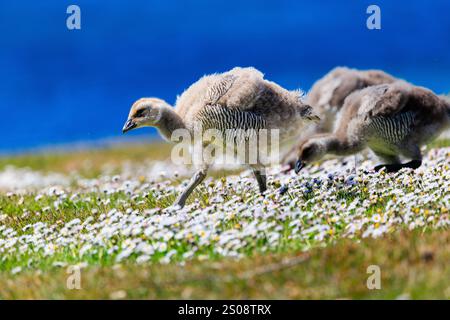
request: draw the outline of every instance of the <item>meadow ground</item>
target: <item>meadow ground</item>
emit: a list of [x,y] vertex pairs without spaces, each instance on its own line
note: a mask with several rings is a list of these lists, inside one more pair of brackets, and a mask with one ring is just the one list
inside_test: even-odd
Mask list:
[[[0,158],[0,298],[225,298],[280,298],[450,298],[450,213],[450,149],[448,140],[440,140],[427,148],[424,165],[415,171],[405,169],[395,174],[376,173],[372,171],[374,160],[360,157],[356,169],[354,158],[327,160],[304,169],[301,175],[279,173],[279,167],[268,171],[269,190],[263,198],[258,194],[256,184],[249,171],[216,172],[199,187],[183,210],[173,209],[170,205],[190,174],[190,168],[179,168],[169,164],[170,146],[165,144],[145,144],[72,152],[26,154]],[[381,273],[381,290],[369,290],[366,285],[369,265],[379,266]],[[74,265],[80,272],[80,290],[70,288]]]

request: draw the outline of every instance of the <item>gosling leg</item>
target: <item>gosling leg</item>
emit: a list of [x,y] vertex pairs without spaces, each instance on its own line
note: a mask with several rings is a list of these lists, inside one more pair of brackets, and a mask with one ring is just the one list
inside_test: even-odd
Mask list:
[[412,168],[412,169],[416,169],[420,167],[422,163],[422,154],[419,146],[413,143],[410,144],[407,144],[406,148],[407,149],[402,151],[405,156],[411,159],[413,159],[412,160],[404,164],[403,163],[403,167]]
[[186,201],[189,196],[198,185],[204,180],[207,175],[208,167],[207,169],[206,167],[199,170],[194,174],[186,188],[185,188],[177,198],[173,205],[176,206],[180,206],[182,209],[184,206]]
[[[400,160],[398,156],[389,154],[385,154],[378,152],[374,151],[375,155],[381,159],[384,163],[379,165],[375,166],[374,171],[379,171],[384,167],[386,168],[386,172],[393,172],[397,171],[401,169],[401,164]],[[393,171],[388,171],[391,170]]]
[[406,144],[402,149],[401,153],[408,157],[414,160],[401,164],[397,156],[392,156],[384,155],[377,153],[377,155],[385,159],[387,161],[392,163],[390,164],[385,164],[379,165],[374,168],[375,171],[379,171],[384,167],[386,168],[386,172],[396,172],[403,168],[409,168],[416,169],[421,166],[422,162],[422,157],[420,149],[416,144]]
[[379,165],[374,168],[375,171],[379,171],[384,167],[386,168],[385,172],[396,172],[403,168],[409,168],[416,169],[420,167],[422,163],[422,160],[418,160],[416,159],[410,161],[406,163],[390,164],[385,164]]
[[267,190],[267,182],[265,170],[266,169],[262,168],[252,167],[253,173],[257,181],[261,195],[262,194]]

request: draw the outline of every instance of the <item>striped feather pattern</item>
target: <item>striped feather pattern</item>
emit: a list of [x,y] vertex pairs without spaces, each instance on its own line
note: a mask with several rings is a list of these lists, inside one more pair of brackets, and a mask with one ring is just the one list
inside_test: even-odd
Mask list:
[[231,74],[227,74],[220,78],[212,85],[207,88],[205,103],[213,105],[217,103],[221,97],[227,93],[229,89],[230,89],[237,78],[237,77]]
[[369,127],[374,135],[379,137],[387,142],[394,144],[402,142],[408,135],[411,131],[414,123],[415,115],[413,112],[405,112],[399,114],[394,117],[374,117],[371,121]]
[[245,140],[258,133],[259,130],[268,128],[265,119],[254,112],[231,109],[219,106],[207,106],[198,113],[196,117],[197,124],[201,125],[202,130],[213,129],[217,130],[223,133],[226,141],[233,141],[233,142]]
[[225,107],[217,106],[208,106],[199,111],[195,119],[199,121],[204,129],[215,129],[221,131],[228,129],[242,129],[246,130],[251,129],[257,130],[266,128],[266,122],[264,118],[258,115],[253,112],[230,109]]

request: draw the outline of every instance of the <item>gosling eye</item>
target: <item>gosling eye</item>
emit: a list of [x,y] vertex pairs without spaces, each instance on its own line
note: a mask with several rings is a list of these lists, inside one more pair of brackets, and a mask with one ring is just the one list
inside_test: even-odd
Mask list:
[[145,113],[145,109],[142,109],[138,110],[135,114],[135,116],[136,118],[143,117]]

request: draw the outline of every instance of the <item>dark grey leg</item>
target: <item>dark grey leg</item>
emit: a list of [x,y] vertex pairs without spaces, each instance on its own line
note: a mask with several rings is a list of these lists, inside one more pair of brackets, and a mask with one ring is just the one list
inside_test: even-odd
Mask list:
[[[388,155],[373,151],[377,156],[378,157],[383,160],[384,164],[377,165],[374,169],[375,171],[379,171],[384,167],[386,168],[386,172],[394,172],[388,170],[393,170],[397,167],[395,166],[401,165],[401,163],[398,157],[399,156],[392,155]],[[397,171],[401,169],[402,168],[395,170]]]
[[208,168],[202,168],[196,172],[185,189],[183,191],[177,198],[173,205],[173,206],[177,206],[184,207],[186,201],[189,196],[193,191],[205,178],[207,174]]
[[262,167],[252,167],[253,173],[257,181],[259,187],[260,193],[264,193],[267,189],[266,176],[265,169]]
[[409,168],[416,169],[420,167],[422,163],[422,160],[416,159],[417,160],[412,160],[404,164],[403,163],[403,167],[407,167]]
[[354,171],[353,171],[356,175],[358,164],[358,154],[355,154],[354,157]]
[[420,167],[422,163],[422,154],[419,146],[415,144],[409,144],[407,150],[402,150],[402,151],[404,155],[412,160],[404,164],[403,163],[403,167],[412,168],[412,169],[416,169]]
[[412,160],[408,162],[403,164],[402,163],[394,164],[385,164],[376,166],[375,169],[377,171],[381,170],[384,166],[386,168],[385,172],[396,172],[403,168],[409,168],[416,169],[421,166],[422,162],[422,160]]
[[410,145],[403,148],[402,153],[406,156],[411,158],[414,160],[401,164],[397,156],[392,156],[377,154],[377,155],[386,160],[390,164],[382,164],[375,167],[374,170],[377,171],[381,170],[384,166],[386,168],[386,172],[396,172],[403,168],[409,168],[416,169],[421,166],[422,162],[422,158],[419,146],[414,145]]

